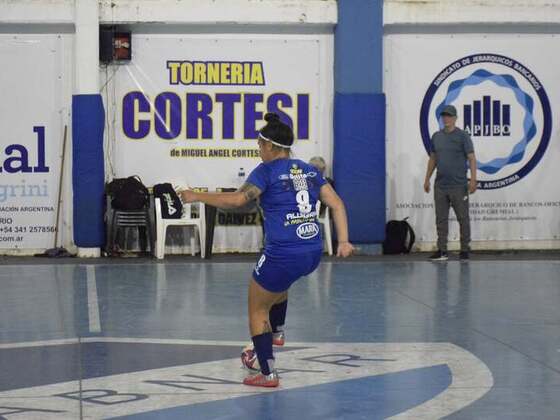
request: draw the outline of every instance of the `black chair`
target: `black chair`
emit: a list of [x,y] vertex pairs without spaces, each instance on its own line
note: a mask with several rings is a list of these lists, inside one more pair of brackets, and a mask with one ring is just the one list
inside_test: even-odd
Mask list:
[[150,202],[145,208],[135,211],[116,210],[111,207],[111,197],[107,196],[107,216],[108,226],[107,237],[108,241],[107,246],[107,253],[112,255],[115,251],[115,246],[117,242],[117,234],[123,230],[123,234],[129,228],[137,228],[139,233],[139,241],[141,250],[145,252],[147,247],[147,243],[149,243],[151,255],[155,253],[154,227],[152,210],[152,197],[150,197]]
[[[209,205],[206,205],[206,258],[211,258],[212,256],[214,233],[218,208]],[[240,208],[234,209],[222,209],[221,212],[230,213],[245,213],[258,212],[261,220],[261,226],[263,237],[262,248],[264,248],[265,237],[264,224],[264,217],[260,208],[255,200]],[[237,188],[227,188],[223,187],[221,188],[216,188],[216,192],[234,192],[238,190]]]

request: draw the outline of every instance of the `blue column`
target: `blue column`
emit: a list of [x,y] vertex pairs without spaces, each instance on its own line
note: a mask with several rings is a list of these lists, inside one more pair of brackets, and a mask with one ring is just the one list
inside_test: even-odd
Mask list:
[[385,97],[382,91],[383,0],[338,0],[338,22],[335,34],[335,93],[334,116],[334,160],[333,164],[335,185],[337,191],[344,201],[348,209],[350,240],[355,243],[368,244],[383,242],[386,215],[385,194]]
[[101,95],[97,94],[82,94],[73,96],[72,101],[73,170],[73,205],[74,241],[77,246],[83,248],[98,248],[103,247],[105,242],[104,213],[104,166],[103,139],[105,116]]

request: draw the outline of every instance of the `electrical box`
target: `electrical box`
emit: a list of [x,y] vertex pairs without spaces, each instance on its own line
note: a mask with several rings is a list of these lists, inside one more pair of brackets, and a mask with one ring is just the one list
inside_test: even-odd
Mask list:
[[99,32],[99,58],[101,63],[106,64],[112,63],[127,62],[131,60],[132,54],[131,32],[122,30],[115,26],[111,26],[101,25]]

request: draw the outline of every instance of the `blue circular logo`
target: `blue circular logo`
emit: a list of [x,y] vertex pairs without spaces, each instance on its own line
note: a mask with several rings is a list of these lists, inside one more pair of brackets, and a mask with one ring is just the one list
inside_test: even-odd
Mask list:
[[[475,88],[484,94],[482,98],[463,105],[463,123],[465,129],[473,138],[492,139],[506,139],[511,147],[498,147],[491,158],[477,162],[478,170],[487,175],[489,179],[479,180],[479,189],[495,189],[509,186],[523,178],[539,163],[545,152],[550,141],[552,122],[550,105],[546,92],[537,77],[524,65],[508,57],[495,54],[474,54],[462,58],[452,63],[440,72],[429,86],[423,101],[420,114],[420,127],[422,139],[427,152],[430,150],[430,121],[437,121],[441,129],[442,125],[439,115],[444,106],[457,103],[467,88]],[[511,104],[505,104],[498,100],[492,100],[488,90],[506,90],[512,99]],[[523,90],[516,78],[519,74],[530,87],[530,93]],[[434,103],[437,92],[445,87],[443,98]],[[538,140],[538,144],[530,157],[527,150],[529,145],[534,145]],[[494,70],[502,67],[508,68],[507,73]],[[515,170],[504,176],[508,168],[515,168]],[[468,66],[475,66],[472,72],[467,71]],[[520,129],[513,129],[514,125]]]

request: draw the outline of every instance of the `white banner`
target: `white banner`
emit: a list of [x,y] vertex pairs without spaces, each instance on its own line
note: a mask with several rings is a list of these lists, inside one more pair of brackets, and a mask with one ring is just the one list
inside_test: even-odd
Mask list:
[[[213,191],[217,188],[235,188],[240,186],[247,175],[261,162],[256,139],[258,130],[264,125],[264,113],[277,112],[283,121],[291,125],[295,135],[294,157],[306,160],[316,155],[323,156],[328,163],[332,158],[332,35],[189,35],[136,34],[132,40],[133,58],[129,64],[112,66],[104,70],[104,86],[101,92],[109,106],[109,127],[108,167],[118,178],[137,174],[148,187],[163,182]],[[262,244],[260,227],[245,220],[260,220],[251,218],[229,222],[222,217],[218,224],[243,225],[232,227],[217,226],[214,251],[258,251]],[[177,244],[186,242],[178,237]]]
[[0,34],[0,60],[3,64],[0,76],[0,89],[2,96],[0,103],[0,125],[2,129],[0,139],[0,249],[39,249],[53,247],[56,221],[56,206],[61,162],[64,89],[63,84],[64,62],[63,41],[60,35],[16,35]]
[[[439,129],[438,112],[444,104],[452,104],[458,108],[458,126],[471,134],[478,163],[478,190],[471,198],[472,240],[486,242],[531,240],[536,241],[560,239],[560,190],[554,181],[555,167],[560,160],[559,139],[555,111],[560,101],[560,85],[556,72],[560,46],[552,35],[453,35],[390,35],[385,37],[385,89],[388,104],[387,125],[388,217],[393,220],[409,217],[420,242],[434,242],[436,238],[433,194],[424,194],[423,185],[428,157],[426,148],[432,134]],[[450,227],[450,240],[459,240],[458,224],[451,222]]]
[[264,125],[263,116],[268,111],[278,112],[282,119],[293,126],[296,137],[294,152],[297,157],[307,159],[316,154],[330,155],[330,133],[326,132],[321,121],[330,118],[328,103],[332,99],[329,91],[322,91],[320,87],[331,79],[330,68],[322,65],[321,47],[317,39],[298,39],[288,40],[259,38],[221,39],[206,37],[181,38],[177,36],[154,35],[144,36],[133,36],[133,58],[130,64],[116,67],[115,73],[108,90],[116,89],[115,172],[117,176],[140,175],[147,185],[163,182],[173,182],[211,188],[237,186],[239,168],[249,173],[260,161],[256,139],[258,129]]

